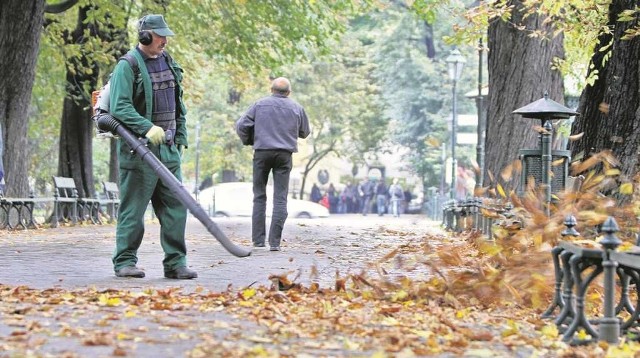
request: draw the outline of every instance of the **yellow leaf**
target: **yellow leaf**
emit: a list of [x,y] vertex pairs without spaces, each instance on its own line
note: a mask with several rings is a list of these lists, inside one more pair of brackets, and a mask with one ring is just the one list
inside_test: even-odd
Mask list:
[[105,294],[101,294],[99,297],[99,302],[101,305],[105,305],[111,307],[117,306],[121,304],[121,302],[120,298],[116,297],[111,298],[109,297]]
[[107,306],[111,307],[118,306],[122,303],[121,302],[120,298],[116,297],[112,297],[114,298],[109,298],[107,301]]
[[519,333],[519,330],[517,325],[513,320],[509,320],[507,321],[508,325],[508,328],[502,331],[501,334],[502,337],[507,337]]
[[498,183],[496,187],[498,192],[503,198],[506,198],[507,197],[505,192],[501,185],[499,184]]
[[407,292],[403,290],[396,291],[392,298],[392,301],[396,302],[397,301],[402,301],[404,300],[408,297],[408,293]]
[[398,321],[395,318],[387,316],[382,319],[381,324],[385,326],[396,326],[398,325]]
[[623,242],[617,249],[618,251],[623,252],[630,251],[635,247],[634,243],[630,242]]
[[627,195],[631,195],[633,192],[633,184],[631,183],[623,183],[620,187],[619,191],[620,191],[621,194]]
[[636,352],[640,351],[640,346],[637,342],[631,341],[625,341],[617,345],[610,345],[607,347],[607,352],[606,357],[635,357]]
[[588,294],[586,298],[587,301],[594,301],[599,300],[602,298],[600,293],[596,292],[591,292],[593,293]]
[[131,310],[127,310],[126,312],[125,310],[125,317],[127,318],[131,318],[136,316],[137,314],[136,312]]
[[254,295],[255,297],[256,292],[255,288],[249,288],[242,291],[242,297],[246,300],[252,298]]
[[499,245],[495,245],[497,244],[489,242],[479,243],[479,251],[490,256],[494,256],[502,252],[502,247]]
[[470,308],[468,307],[457,311],[456,312],[456,318],[460,319],[464,318],[469,314]]
[[418,337],[425,338],[425,339],[430,337],[433,336],[433,332],[425,330],[412,330],[412,333],[416,334]]
[[554,324],[549,324],[545,326],[544,326],[541,331],[544,336],[550,338],[557,338],[559,334],[558,327]]
[[605,175],[610,176],[616,176],[620,174],[620,170],[618,169],[608,169],[610,170],[606,170]]
[[252,353],[251,356],[262,357],[267,357],[269,356],[269,352],[265,349],[265,347],[261,345],[257,345],[257,346],[252,347],[250,352]]
[[441,346],[441,345],[438,338],[437,339],[436,335],[433,335],[429,337],[427,341],[427,346],[433,350],[439,350]]
[[592,337],[588,334],[586,332],[584,329],[580,329],[577,334],[577,339],[580,340],[587,340],[591,338]]

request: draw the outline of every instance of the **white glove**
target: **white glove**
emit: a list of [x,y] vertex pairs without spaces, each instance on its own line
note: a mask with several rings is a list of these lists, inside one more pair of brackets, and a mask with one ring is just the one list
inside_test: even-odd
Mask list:
[[153,125],[150,130],[145,134],[146,138],[148,138],[151,143],[155,145],[159,145],[165,141],[165,132],[161,127],[154,125]]

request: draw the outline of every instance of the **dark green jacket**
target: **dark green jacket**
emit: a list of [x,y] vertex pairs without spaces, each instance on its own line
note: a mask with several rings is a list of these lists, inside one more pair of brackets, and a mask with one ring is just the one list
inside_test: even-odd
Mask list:
[[[110,113],[138,136],[143,137],[153,125],[152,121],[152,83],[143,58],[139,51],[134,48],[128,52],[138,61],[139,73],[134,87],[134,74],[133,70],[127,61],[118,61],[110,80]],[[176,81],[176,133],[174,139],[175,144],[188,147],[186,123],[186,110],[183,100],[183,88],[182,84],[183,70],[172,58],[169,65]],[[121,154],[124,150],[128,151],[128,145],[120,140]],[[127,159],[120,156],[120,165],[126,164]],[[132,93],[135,87],[136,93]],[[154,148],[150,149],[155,152]]]

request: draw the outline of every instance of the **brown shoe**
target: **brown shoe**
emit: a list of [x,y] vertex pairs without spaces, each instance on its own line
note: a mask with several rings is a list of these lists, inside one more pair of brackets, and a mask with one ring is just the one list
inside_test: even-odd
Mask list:
[[174,279],[191,279],[196,278],[198,277],[197,272],[196,272],[185,267],[179,267],[171,271],[165,271],[164,276],[165,274],[165,278]]
[[146,273],[135,266],[126,266],[115,272],[116,276],[119,277],[125,277],[144,278]]

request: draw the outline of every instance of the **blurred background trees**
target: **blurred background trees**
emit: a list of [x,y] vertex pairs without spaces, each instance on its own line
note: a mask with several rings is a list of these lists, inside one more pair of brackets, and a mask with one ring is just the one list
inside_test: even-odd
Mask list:
[[[445,169],[443,154],[449,152],[447,123],[451,114],[451,85],[444,60],[455,46],[468,58],[457,93],[464,94],[477,88],[477,59],[488,52],[478,44],[489,44],[488,69],[484,70],[485,85],[489,84],[487,140],[487,168],[494,173],[516,158],[515,148],[526,146],[535,138],[531,123],[512,117],[511,110],[540,98],[545,90],[562,103],[563,79],[569,78],[578,93],[588,84],[595,85],[580,103],[584,115],[578,118],[578,128],[585,128],[592,118],[614,118],[600,109],[605,102],[629,124],[635,119],[635,105],[624,97],[623,87],[605,96],[603,90],[625,62],[629,71],[625,78],[636,74],[635,45],[636,10],[624,1],[509,1],[505,2],[416,0],[412,1],[266,1],[110,0],[8,0],[0,3],[0,60],[4,67],[0,97],[0,125],[8,194],[15,195],[44,192],[52,174],[73,176],[84,197],[96,195],[97,181],[118,178],[112,139],[95,139],[89,116],[90,93],[105,81],[116,60],[136,42],[136,20],[146,13],[163,13],[176,35],[167,48],[186,70],[190,146],[185,155],[184,181],[200,185],[223,178],[224,173],[246,178],[250,173],[251,153],[237,141],[232,124],[253,100],[268,94],[269,78],[283,75],[292,78],[295,99],[307,108],[315,130],[305,143],[313,149],[303,156],[303,181],[329,153],[359,166],[385,153],[403,148],[402,167],[419,177],[423,187],[440,187]],[[591,138],[604,128],[586,131],[582,144],[575,143],[576,155],[588,155],[589,150],[612,148],[625,156],[637,147],[636,141],[614,141],[635,128],[599,121],[614,131],[600,143]],[[458,113],[475,113],[475,103],[460,99]],[[461,151],[459,160],[473,165],[475,147]],[[636,172],[636,164],[629,162],[627,173]]]

